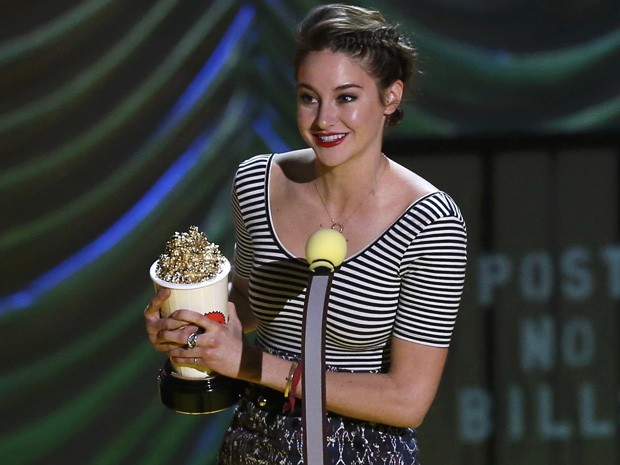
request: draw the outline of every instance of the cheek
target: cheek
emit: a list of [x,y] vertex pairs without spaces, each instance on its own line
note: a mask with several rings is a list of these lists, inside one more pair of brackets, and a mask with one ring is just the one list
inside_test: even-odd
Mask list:
[[309,107],[298,106],[296,112],[297,122],[299,129],[306,128],[312,125],[315,119],[315,113],[313,109]]
[[367,110],[366,117],[367,121],[372,121],[374,125],[379,125],[377,126],[383,127],[383,123],[385,119],[385,115],[386,107],[377,101],[373,103],[369,103]]
[[313,123],[309,116],[307,111],[302,110],[298,108],[296,114],[298,131],[300,135],[304,141],[309,144],[309,133]]
[[377,113],[375,109],[369,108],[369,106],[350,106],[346,111],[341,114],[341,119],[346,125],[359,131],[374,125],[376,124],[376,117]]
[[364,108],[356,107],[349,107],[342,115],[343,120],[346,120],[349,124],[354,125],[359,125],[359,123],[364,121],[364,116],[365,112]]

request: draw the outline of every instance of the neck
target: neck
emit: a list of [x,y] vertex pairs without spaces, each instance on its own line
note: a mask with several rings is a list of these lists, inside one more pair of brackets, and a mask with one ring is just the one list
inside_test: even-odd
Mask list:
[[331,226],[342,232],[346,224],[375,193],[381,179],[389,164],[389,160],[382,154],[374,169],[368,171],[369,175],[366,181],[362,182],[355,175],[356,171],[348,170],[348,177],[351,181],[343,183],[341,178],[337,178],[333,172],[328,172],[314,181],[314,186],[324,209],[331,222]]
[[358,198],[366,195],[371,188],[375,188],[387,167],[389,163],[386,155],[382,154],[368,162],[362,161],[334,167],[327,167],[323,165],[316,166],[315,170],[316,174],[315,183],[325,201],[336,208],[339,206],[346,207],[347,202],[355,201]]

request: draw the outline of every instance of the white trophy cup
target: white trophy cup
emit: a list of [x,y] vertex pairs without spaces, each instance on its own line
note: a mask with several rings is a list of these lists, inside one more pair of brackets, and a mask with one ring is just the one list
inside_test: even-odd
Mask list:
[[[223,258],[221,271],[213,278],[199,283],[185,284],[179,284],[167,282],[159,278],[156,273],[158,261],[154,262],[150,269],[150,275],[157,291],[160,288],[167,288],[171,290],[171,294],[162,307],[162,316],[167,317],[178,310],[190,310],[206,316],[212,315],[213,320],[223,323],[228,322],[228,277],[231,267],[227,259]],[[176,376],[188,379],[205,379],[212,376],[209,372],[192,365],[179,365],[171,362]]]
[[[191,414],[207,414],[224,410],[238,401],[243,385],[238,381],[198,366],[174,364],[169,358],[157,377],[161,401],[164,405],[180,413]],[[171,290],[170,297],[166,300],[161,309],[163,317],[167,317],[176,311],[181,309],[195,311],[221,323],[228,323],[228,277],[231,267],[229,261],[224,258],[220,272],[213,278],[199,283],[189,284],[170,283],[159,278],[156,273],[158,261],[154,262],[150,269],[150,276],[155,286],[156,290],[163,287]]]

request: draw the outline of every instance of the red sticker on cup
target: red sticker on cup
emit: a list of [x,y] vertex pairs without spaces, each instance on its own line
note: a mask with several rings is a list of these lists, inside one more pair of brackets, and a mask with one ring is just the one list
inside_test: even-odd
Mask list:
[[220,312],[217,311],[213,312],[205,313],[204,315],[211,320],[221,324],[225,324],[226,323],[225,319],[225,315]]

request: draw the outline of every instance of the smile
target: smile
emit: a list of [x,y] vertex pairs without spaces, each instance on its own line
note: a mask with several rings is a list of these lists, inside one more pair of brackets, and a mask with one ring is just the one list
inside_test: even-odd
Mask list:
[[318,144],[323,147],[332,147],[337,145],[341,143],[345,138],[347,134],[340,133],[338,134],[315,134],[314,136]]

